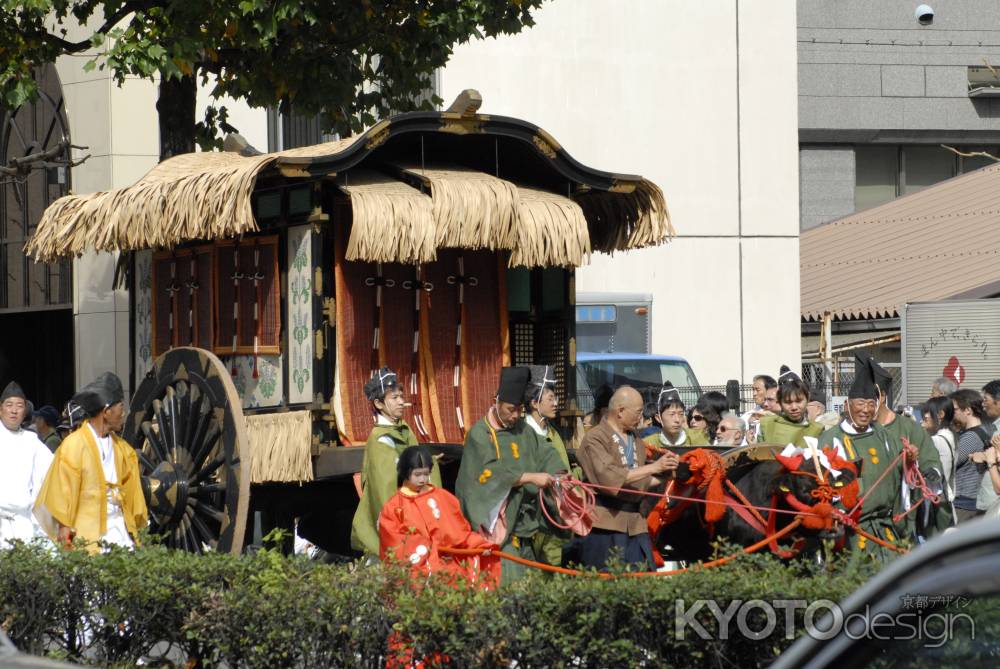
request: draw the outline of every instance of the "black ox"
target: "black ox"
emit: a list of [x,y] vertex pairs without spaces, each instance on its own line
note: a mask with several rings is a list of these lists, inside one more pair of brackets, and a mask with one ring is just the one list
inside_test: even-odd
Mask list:
[[[724,486],[726,506],[721,518],[713,523],[705,522],[707,505],[697,502],[690,502],[676,519],[661,528],[651,539],[665,561],[692,563],[709,559],[713,556],[715,542],[722,538],[745,548],[754,545],[793,522],[797,512],[814,506],[823,496],[817,497],[821,484],[817,475],[817,465],[825,481],[833,482],[829,471],[817,462],[803,461],[797,471],[789,471],[784,464],[772,458],[779,447],[756,445],[727,451],[723,456],[727,463],[726,478],[739,492],[733,492],[728,485]],[[832,528],[810,529],[803,523],[780,541],[770,543],[769,547],[782,557],[817,555],[824,540],[833,540],[836,545],[843,545],[843,525],[834,524]],[[685,473],[681,471],[672,494],[684,497],[699,497],[699,492],[683,482]],[[840,489],[855,480],[853,472],[842,470],[835,484]],[[757,507],[756,511],[734,508],[738,504]],[[672,506],[684,501],[672,500]]]

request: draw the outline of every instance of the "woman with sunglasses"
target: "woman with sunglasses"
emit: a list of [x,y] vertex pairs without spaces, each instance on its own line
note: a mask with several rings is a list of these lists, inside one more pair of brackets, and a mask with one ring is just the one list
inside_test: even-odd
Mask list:
[[694,406],[693,406],[688,409],[686,414],[687,420],[687,427],[693,430],[704,430],[706,426],[706,422],[704,416],[697,412]]
[[709,391],[700,396],[691,413],[689,424],[689,435],[692,445],[705,446],[713,444],[716,438],[719,425],[721,423],[723,414],[729,411],[729,403],[725,395],[716,391]]

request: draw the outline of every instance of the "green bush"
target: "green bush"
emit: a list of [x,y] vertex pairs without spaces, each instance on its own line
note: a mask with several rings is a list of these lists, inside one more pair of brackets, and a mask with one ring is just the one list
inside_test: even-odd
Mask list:
[[[416,659],[437,657],[451,667],[561,667],[678,666],[682,667],[763,666],[791,642],[779,631],[757,642],[734,632],[724,640],[711,613],[704,609],[696,616],[713,639],[707,641],[689,631],[682,639],[675,632],[678,601],[716,600],[723,609],[733,600],[840,599],[870,576],[873,567],[859,561],[823,568],[805,563],[785,563],[766,556],[746,556],[722,567],[668,577],[604,579],[536,575],[496,593],[429,578],[414,587],[405,571],[355,565],[327,565],[265,551],[238,557],[216,554],[197,556],[152,546],[132,551],[113,549],[99,556],[23,545],[0,552],[0,625],[22,650],[99,666],[132,667],[142,658],[146,664],[241,667],[382,667],[391,633],[404,640]],[[800,608],[795,629],[802,630]],[[751,628],[763,626],[751,616]]]

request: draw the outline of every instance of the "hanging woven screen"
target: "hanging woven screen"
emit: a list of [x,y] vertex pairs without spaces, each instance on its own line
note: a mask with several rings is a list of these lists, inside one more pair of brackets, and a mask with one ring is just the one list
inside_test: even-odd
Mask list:
[[374,423],[370,407],[361,390],[376,368],[387,364],[400,375],[409,403],[405,417],[420,441],[462,443],[466,431],[484,414],[496,392],[500,369],[506,358],[506,300],[500,286],[504,279],[506,254],[489,251],[442,251],[436,261],[421,264],[419,278],[416,266],[346,261],[346,234],[337,234],[335,269],[337,304],[337,370],[341,439],[348,444],[363,444]]
[[219,355],[272,355],[280,353],[280,281],[278,263],[278,236],[265,236],[246,239],[239,242],[221,241],[215,245],[216,326],[213,352]]
[[214,253],[211,244],[199,247],[167,252],[159,252],[153,255],[152,288],[153,314],[153,356],[157,356],[171,348],[179,346],[195,346],[211,350],[214,339],[214,294],[213,287]]

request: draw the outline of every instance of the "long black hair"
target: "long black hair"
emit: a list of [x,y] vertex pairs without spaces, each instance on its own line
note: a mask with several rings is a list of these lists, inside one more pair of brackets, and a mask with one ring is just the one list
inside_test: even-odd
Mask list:
[[921,409],[924,415],[928,416],[933,426],[933,431],[929,431],[932,436],[944,427],[949,429],[954,417],[954,407],[951,399],[945,396],[941,396],[928,399]]
[[409,478],[413,470],[420,468],[433,469],[433,458],[429,450],[426,446],[410,446],[403,451],[397,462],[397,487],[401,487],[405,481]]
[[718,427],[722,419],[722,415],[730,409],[728,399],[723,393],[715,391],[709,391],[700,396],[694,408],[699,411],[706,421],[706,431],[711,442],[715,440]]

